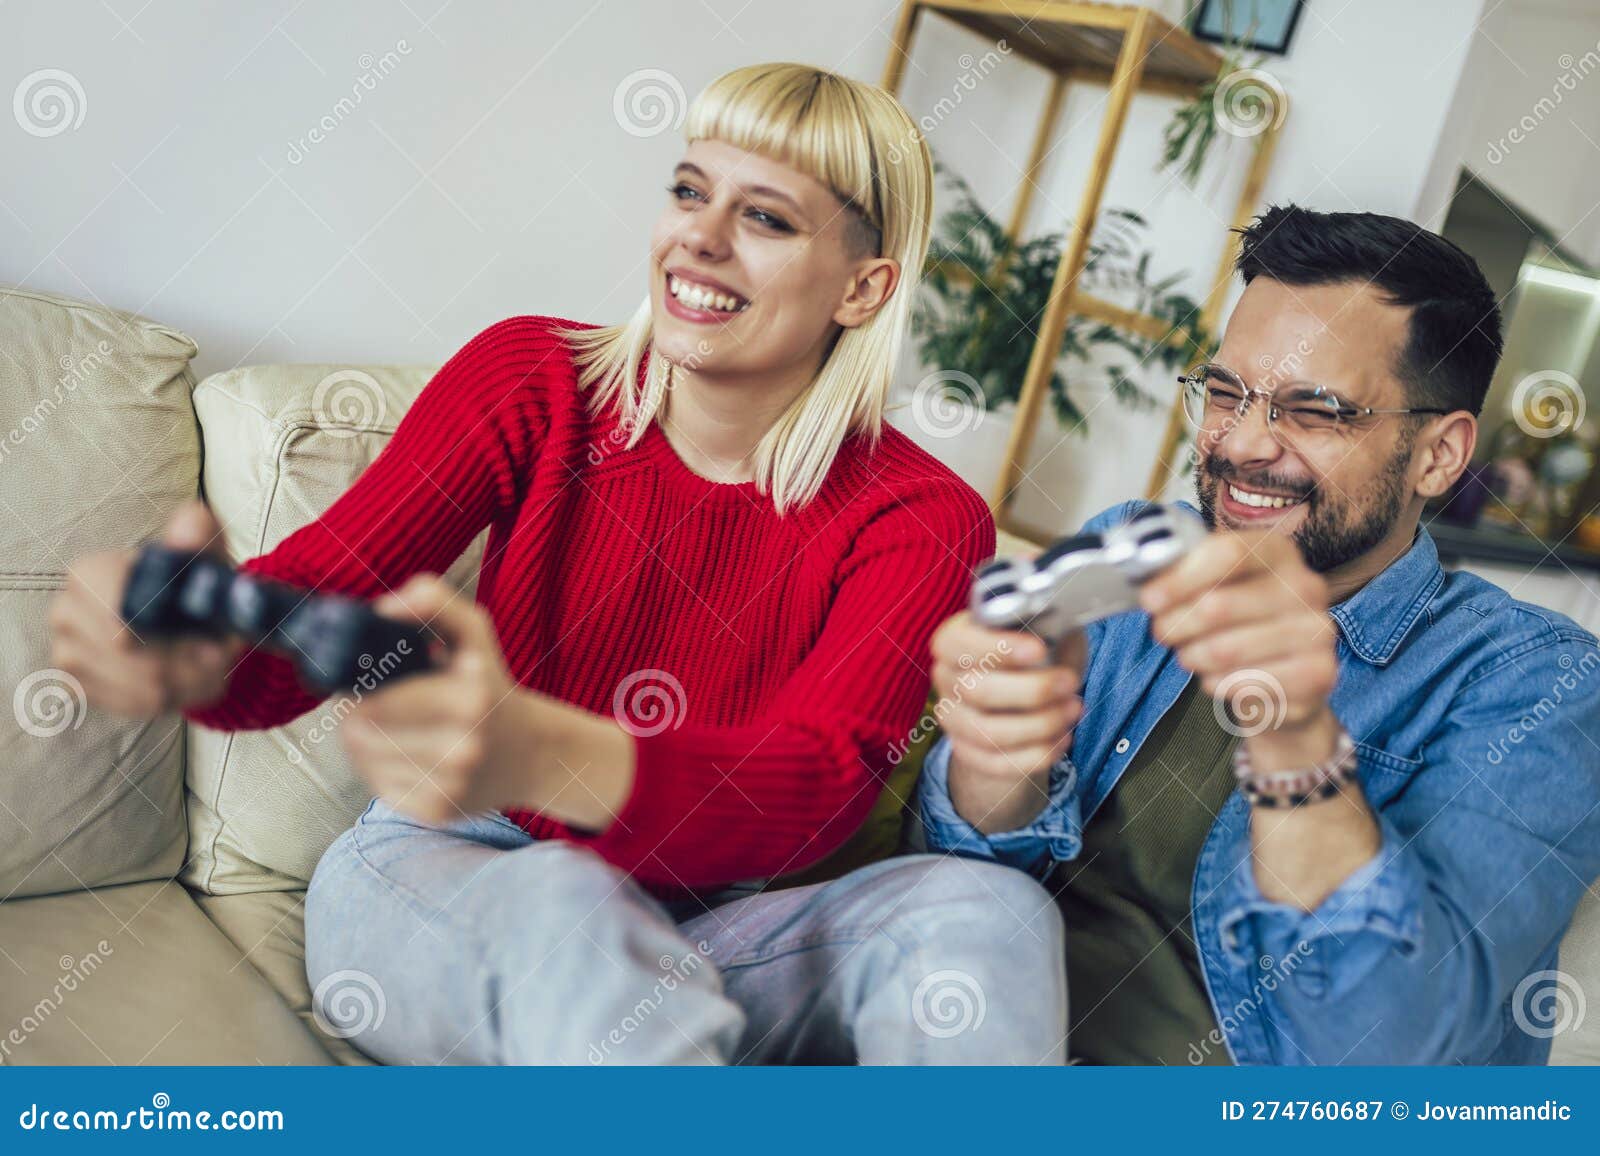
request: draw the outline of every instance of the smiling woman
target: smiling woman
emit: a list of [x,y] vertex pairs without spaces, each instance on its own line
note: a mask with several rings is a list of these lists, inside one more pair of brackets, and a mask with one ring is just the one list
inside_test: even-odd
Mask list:
[[[650,293],[627,324],[569,333],[596,410],[616,403],[635,444],[665,407],[667,395],[690,382],[696,405],[727,397],[767,424],[747,462],[751,475],[780,512],[815,497],[838,449],[852,432],[877,438],[929,241],[933,183],[931,157],[912,119],[892,96],[880,89],[802,65],[761,65],[732,71],[705,88],[690,109],[684,126],[688,146],[668,188],[669,198],[652,234]],[[634,387],[647,347],[649,364],[642,386]],[[711,471],[734,465],[709,452]],[[679,452],[693,458],[697,447],[678,444]]]
[[[686,1061],[1042,1062],[1060,1058],[1065,1019],[1061,925],[1047,894],[1026,874],[942,856],[899,857],[808,887],[784,882],[844,844],[869,815],[927,700],[933,629],[965,604],[973,568],[994,553],[995,527],[980,497],[881,418],[928,242],[932,173],[926,146],[902,108],[882,90],[811,67],[781,63],[736,70],[701,93],[651,242],[646,299],[627,323],[606,328],[553,317],[512,317],[476,336],[423,389],[380,456],[331,507],[243,570],[307,588],[377,599],[378,612],[427,624],[441,639],[438,669],[380,686],[347,712],[339,737],[376,800],[322,857],[306,898],[306,961],[319,1012],[337,1023],[338,979],[359,971],[383,991],[390,1014],[350,1043],[393,1062]],[[226,643],[134,651],[115,642],[129,559],[119,553],[79,567],[58,611],[63,657],[99,701],[150,715],[177,705],[195,722],[222,730],[277,726],[318,705],[283,657]],[[669,962],[702,959],[672,994],[671,1006],[620,1038],[617,1029]],[[464,604],[437,578],[488,527],[476,604]],[[204,508],[187,508],[168,530],[168,545],[197,550],[219,533]],[[969,1001],[984,1031],[952,1030],[939,1018],[952,999]]]

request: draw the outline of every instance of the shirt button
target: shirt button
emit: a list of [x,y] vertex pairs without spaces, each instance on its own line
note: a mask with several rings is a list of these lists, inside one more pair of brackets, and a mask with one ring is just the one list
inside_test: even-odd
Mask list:
[[1129,749],[1130,745],[1129,740],[1121,737],[1115,745],[1115,752],[1119,754],[1125,753]]

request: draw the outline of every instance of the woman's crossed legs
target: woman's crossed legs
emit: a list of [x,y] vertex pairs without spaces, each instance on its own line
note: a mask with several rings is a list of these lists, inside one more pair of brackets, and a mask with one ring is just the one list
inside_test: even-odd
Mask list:
[[825,884],[762,893],[673,913],[588,849],[557,841],[537,841],[496,813],[429,828],[376,800],[353,828],[339,837],[320,862],[307,898],[307,968],[320,1021],[376,1059],[397,1063],[1061,1063],[1066,1021],[1065,968],[1059,914],[1045,889],[1019,871],[957,858],[922,855],[887,860]]

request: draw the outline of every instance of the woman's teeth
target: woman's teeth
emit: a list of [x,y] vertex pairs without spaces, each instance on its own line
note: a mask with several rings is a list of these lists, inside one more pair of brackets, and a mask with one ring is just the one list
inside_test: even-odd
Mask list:
[[680,302],[694,309],[733,313],[742,312],[748,305],[748,301],[739,297],[712,291],[703,286],[688,283],[669,274],[667,278],[667,290]]
[[1282,508],[1297,504],[1300,499],[1254,493],[1240,489],[1229,483],[1227,491],[1233,500],[1243,505],[1261,508]]

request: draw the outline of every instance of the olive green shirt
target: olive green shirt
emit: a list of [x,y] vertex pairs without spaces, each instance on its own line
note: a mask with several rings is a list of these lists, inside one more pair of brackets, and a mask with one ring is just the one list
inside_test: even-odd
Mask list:
[[1081,855],[1057,866],[1052,881],[1066,924],[1071,1027],[1068,1044],[1071,1058],[1094,1064],[1229,1064],[1226,1047],[1210,1038],[1217,1025],[1203,979],[1192,924],[1192,880],[1202,844],[1235,785],[1230,759],[1237,739],[1218,722],[1212,699],[1192,679],[1172,708],[1160,720],[1110,793],[1086,824]]

